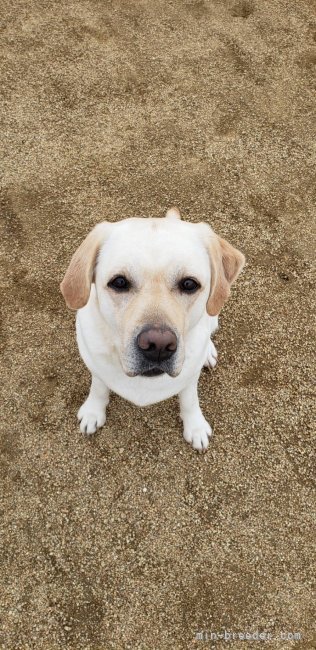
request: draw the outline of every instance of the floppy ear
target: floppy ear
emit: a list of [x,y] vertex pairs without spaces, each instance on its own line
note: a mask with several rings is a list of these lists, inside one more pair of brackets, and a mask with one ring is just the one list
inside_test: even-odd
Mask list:
[[211,290],[206,306],[207,312],[210,316],[214,316],[218,315],[224,304],[228,299],[230,295],[230,288],[232,284],[237,278],[241,271],[245,263],[245,257],[239,250],[235,248],[227,241],[211,231],[211,237],[209,238],[208,249],[211,267]]
[[94,227],[81,244],[74,254],[64,277],[60,285],[60,289],[67,305],[71,309],[76,310],[85,306],[88,301],[90,294],[91,284],[93,280],[94,271],[97,255],[101,244],[105,241],[109,224],[106,222],[102,222]]

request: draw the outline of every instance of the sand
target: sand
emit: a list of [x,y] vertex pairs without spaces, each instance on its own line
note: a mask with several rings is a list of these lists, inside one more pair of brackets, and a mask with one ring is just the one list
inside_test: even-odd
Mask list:
[[[206,640],[206,634],[267,632],[273,637],[263,647],[316,649],[312,590],[315,565],[315,509],[312,375],[315,349],[312,263],[315,249],[314,172],[316,25],[314,0],[83,1],[2,0],[1,63],[1,377],[1,614],[0,647],[5,649],[168,650],[203,648],[258,648],[257,640]],[[216,371],[203,371],[200,381],[201,406],[215,432],[207,455],[196,454],[183,440],[176,398],[141,410],[113,394],[105,428],[88,441],[80,434],[75,415],[89,389],[89,375],[78,355],[74,331],[74,313],[67,310],[58,288],[73,252],[95,222],[137,216],[161,216],[174,203],[191,222],[205,221],[246,254],[247,265],[222,313],[215,341],[220,356]]]

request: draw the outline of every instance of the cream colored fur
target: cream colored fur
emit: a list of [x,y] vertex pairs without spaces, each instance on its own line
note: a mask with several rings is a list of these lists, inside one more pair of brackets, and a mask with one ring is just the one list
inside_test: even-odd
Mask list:
[[[230,292],[230,288],[244,265],[244,256],[225,240],[221,238],[205,223],[195,224],[181,221],[179,211],[172,207],[163,218],[130,218],[115,223],[105,222],[98,224],[89,234],[73,256],[61,285],[61,290],[69,308],[78,310],[76,320],[77,341],[81,356],[93,376],[89,396],[78,411],[81,432],[92,434],[105,423],[110,390],[137,405],[146,406],[178,395],[185,439],[197,450],[206,450],[212,430],[199,408],[197,386],[202,365],[214,368],[218,355],[210,336],[218,328],[218,315]],[[166,327],[176,333],[178,343],[172,364],[164,374],[151,377],[140,375],[141,360],[135,342],[140,331],[149,324]],[[126,276],[131,283],[130,291],[118,292],[107,285],[114,276]],[[201,287],[191,295],[179,291],[179,280],[190,277],[196,279]]]

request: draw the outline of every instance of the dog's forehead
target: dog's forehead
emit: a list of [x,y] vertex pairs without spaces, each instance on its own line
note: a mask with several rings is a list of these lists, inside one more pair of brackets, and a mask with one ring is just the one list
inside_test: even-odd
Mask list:
[[130,264],[155,270],[158,266],[183,265],[194,263],[203,267],[207,262],[207,254],[198,225],[178,220],[172,220],[161,218],[131,218],[113,224],[112,231],[108,239],[101,248],[100,255],[100,260],[105,261],[107,265]]

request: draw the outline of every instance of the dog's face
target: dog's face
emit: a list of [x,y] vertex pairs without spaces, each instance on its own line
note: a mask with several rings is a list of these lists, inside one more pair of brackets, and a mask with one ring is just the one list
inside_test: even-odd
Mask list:
[[222,305],[229,295],[231,284],[239,273],[244,263],[244,256],[224,240],[218,237],[207,225],[182,222],[177,209],[170,209],[164,219],[131,218],[115,223],[103,223],[96,226],[76,252],[60,287],[69,307],[76,309],[84,306],[88,302],[92,279],[95,283],[99,309],[102,316],[110,327],[112,334],[112,343],[118,353],[124,372],[129,376],[141,375],[150,377],[165,373],[173,377],[180,373],[185,357],[186,334],[195,327],[207,310],[210,315],[217,315]]
[[117,346],[124,371],[130,376],[141,375],[150,376],[164,372],[172,376],[178,375],[181,370],[185,354],[184,343],[186,332],[196,325],[204,313],[210,289],[210,268],[208,255],[198,229],[191,224],[175,219],[136,219],[125,220],[117,224],[100,250],[95,277],[97,294],[101,313],[116,334]]

